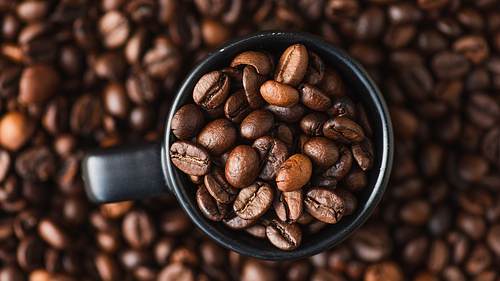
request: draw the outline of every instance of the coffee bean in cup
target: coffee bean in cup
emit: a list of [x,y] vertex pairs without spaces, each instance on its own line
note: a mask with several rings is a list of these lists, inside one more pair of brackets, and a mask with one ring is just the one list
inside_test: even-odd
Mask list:
[[[237,55],[227,67],[207,73],[198,81],[193,90],[193,102],[180,108],[173,117],[171,128],[178,140],[170,146],[170,156],[173,164],[199,186],[196,197],[201,212],[209,220],[222,222],[226,227],[235,230],[244,230],[258,238],[266,238],[275,246],[283,250],[294,250],[300,246],[304,232],[314,234],[329,224],[335,224],[344,216],[354,214],[358,205],[355,194],[363,190],[367,183],[366,171],[373,166],[375,151],[370,138],[373,130],[362,103],[355,103],[356,94],[350,92],[335,69],[325,65],[321,58],[302,44],[296,44],[289,47],[281,54],[274,54],[264,50],[248,51]],[[281,55],[276,64],[276,55]]]

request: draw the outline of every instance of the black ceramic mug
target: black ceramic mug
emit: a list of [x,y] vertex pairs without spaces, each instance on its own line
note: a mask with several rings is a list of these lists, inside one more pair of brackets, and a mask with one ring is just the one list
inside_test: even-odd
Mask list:
[[[245,255],[267,260],[286,260],[307,257],[321,252],[339,243],[355,231],[371,214],[380,200],[388,180],[393,160],[393,136],[390,118],[385,102],[379,90],[364,68],[346,52],[317,36],[302,33],[279,31],[269,31],[250,35],[228,43],[212,52],[191,72],[183,83],[174,100],[166,126],[164,141],[159,141],[105,149],[88,153],[82,163],[82,175],[88,197],[95,203],[106,203],[147,198],[174,194],[184,210],[196,226],[217,242],[229,249]],[[275,247],[267,240],[256,238],[245,232],[228,229],[221,223],[208,220],[199,210],[196,200],[197,186],[190,181],[187,176],[173,165],[169,156],[169,148],[176,140],[171,130],[171,120],[177,110],[185,104],[193,103],[192,96],[193,89],[198,80],[206,73],[228,66],[233,58],[240,53],[251,50],[266,50],[281,54],[289,45],[301,43],[321,57],[325,64],[334,67],[341,75],[345,83],[353,90],[355,101],[364,103],[368,117],[372,120],[374,133],[372,139],[376,153],[376,158],[372,169],[367,171],[368,183],[364,190],[357,194],[358,208],[352,215],[346,216],[336,224],[328,225],[316,234],[310,235],[304,234],[300,247],[291,251],[284,251]]]

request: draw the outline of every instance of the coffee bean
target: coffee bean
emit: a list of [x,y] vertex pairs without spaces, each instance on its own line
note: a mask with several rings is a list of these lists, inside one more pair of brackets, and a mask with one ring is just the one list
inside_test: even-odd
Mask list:
[[345,204],[343,200],[339,195],[332,191],[328,189],[322,188],[311,188],[306,194],[304,200],[304,209],[314,217],[319,220],[324,222],[333,224],[338,222],[344,214],[345,210]]
[[406,68],[402,69],[399,74],[399,80],[402,86],[411,98],[417,100],[422,100],[429,96],[432,92],[434,86],[434,82],[432,78],[431,74],[428,69],[424,66],[414,66],[416,67]]
[[200,132],[197,137],[196,142],[206,149],[210,153],[214,155],[219,155],[230,148],[235,142],[237,137],[236,130],[227,119],[222,119],[222,118],[213,121],[207,124]]
[[469,120],[479,127],[484,128],[491,128],[496,122],[500,117],[500,107],[497,102],[493,100],[490,96],[479,92],[473,94],[469,97],[469,101],[465,108],[465,112]]
[[155,102],[160,96],[160,92],[158,86],[155,81],[153,81],[146,71],[138,68],[134,70],[133,74],[128,77],[125,84],[128,96],[132,102],[141,105],[145,105],[149,103]]
[[237,197],[234,202],[233,207],[234,212],[240,217],[247,220],[252,220],[258,218],[264,214],[268,210],[271,205],[273,201],[274,195],[274,191],[272,187],[268,184],[264,182],[257,181],[247,187],[241,189]]
[[352,214],[357,210],[358,202],[355,196],[349,191],[345,189],[341,188],[336,188],[335,191],[344,201],[345,205],[345,211],[344,215],[348,215]]
[[364,133],[360,126],[347,117],[341,116],[339,117],[334,117],[330,119],[324,124],[323,128],[323,132],[325,136],[335,141],[339,142],[343,144],[349,144],[349,143],[362,141],[364,138]]
[[16,159],[15,166],[16,172],[23,178],[32,181],[44,182],[48,180],[55,174],[57,167],[55,162],[56,160],[54,155],[47,147],[43,146],[29,148],[20,153]]
[[322,173],[322,177],[327,178],[332,177],[335,181],[339,181],[343,179],[347,175],[350,170],[352,166],[353,160],[353,156],[349,148],[342,145],[338,145],[339,154],[339,158],[333,165],[329,167]]
[[356,106],[352,100],[346,96],[334,96],[331,101],[331,107],[329,107],[326,111],[326,115],[329,117],[333,117],[344,116],[349,118],[352,120],[356,120],[357,114]]
[[259,172],[259,157],[257,153],[251,146],[243,145],[239,145],[232,150],[227,159],[225,167],[225,175],[228,182],[233,186],[237,188],[242,188],[247,186],[253,183],[257,177]]
[[259,219],[251,219],[247,220],[242,218],[235,213],[234,211],[230,211],[230,212],[223,220],[223,224],[230,229],[235,230],[243,230],[257,223]]
[[341,96],[345,95],[346,91],[344,83],[339,73],[334,68],[327,66],[325,70],[324,77],[321,81],[317,86],[320,90],[331,98],[337,96]]
[[289,223],[274,219],[269,224],[266,229],[266,233],[267,237],[272,244],[282,250],[291,250],[295,249],[299,247],[302,240],[302,233],[299,226],[294,223]]
[[259,108],[265,104],[264,100],[260,93],[260,89],[262,85],[266,81],[266,77],[257,73],[256,68],[248,64],[243,71],[242,81],[245,92],[248,102],[251,107],[255,109]]
[[226,216],[229,213],[230,207],[228,204],[224,204],[219,202],[212,197],[205,186],[206,185],[201,185],[196,194],[196,201],[201,211],[209,220],[216,221],[222,221]]
[[303,153],[310,158],[313,164],[321,166],[330,166],[334,164],[338,160],[339,156],[339,152],[337,146],[330,140],[323,137],[315,137],[308,140],[304,145],[302,149]]
[[361,142],[354,142],[351,146],[353,156],[356,161],[361,169],[364,171],[368,170],[372,168],[375,156],[374,153],[374,148],[373,144],[370,139],[366,138]]
[[122,224],[122,229],[123,235],[127,243],[132,247],[136,249],[144,249],[149,247],[153,243],[156,236],[156,228],[152,219],[150,215],[141,209],[135,209],[127,214],[124,218]]
[[6,177],[8,172],[9,172],[11,164],[11,158],[8,152],[4,150],[0,150],[0,181],[3,182],[3,181]]
[[121,80],[125,73],[126,65],[125,61],[121,55],[115,52],[108,52],[102,54],[96,58],[94,63],[93,68],[95,75],[102,79],[115,80]]
[[70,117],[69,121],[70,127],[73,133],[85,136],[90,134],[99,128],[101,125],[102,107],[100,99],[90,94],[82,95],[75,101],[71,110]]
[[20,76],[23,70],[21,66],[5,66],[0,73],[0,92],[3,97],[10,97],[15,95],[18,93]]
[[188,141],[178,141],[171,145],[170,152],[170,156],[172,161],[175,166],[185,173],[191,175],[201,176],[206,174],[209,172],[211,165],[211,161],[209,153],[201,146],[197,144],[192,143]]
[[242,89],[233,94],[227,99],[224,107],[224,111],[226,118],[235,123],[241,123],[243,120],[252,110],[248,102],[245,90]]
[[71,240],[68,234],[61,226],[51,219],[47,217],[43,217],[39,222],[37,230],[41,238],[52,247],[56,249],[61,250],[68,249],[71,245]]
[[196,104],[205,108],[212,109],[222,105],[226,98],[228,94],[230,86],[230,81],[228,76],[220,71],[214,71],[204,75],[195,86],[193,93],[193,98]]
[[368,116],[365,108],[363,104],[361,103],[356,103],[356,123],[359,124],[363,131],[366,137],[371,137],[373,134],[373,126],[371,120]]
[[219,202],[225,204],[232,203],[238,194],[238,190],[233,187],[229,184],[225,178],[224,171],[223,167],[217,166],[213,166],[210,172],[204,176],[204,183],[209,193]]
[[196,105],[192,104],[187,104],[179,109],[172,118],[171,123],[171,128],[174,135],[181,140],[188,140],[196,136],[201,129],[203,125],[204,121],[203,115],[200,109]]
[[41,241],[37,237],[33,236],[28,236],[20,241],[17,250],[17,260],[20,266],[23,270],[28,271],[32,270],[36,268],[40,265],[42,261],[43,245]]
[[296,122],[300,120],[304,115],[305,114],[307,109],[306,108],[303,104],[299,103],[297,103],[297,104],[291,107],[281,107],[269,104],[264,105],[262,108],[263,109],[270,111],[277,119],[283,122]]
[[233,60],[230,65],[232,67],[236,67],[242,65],[249,65],[254,67],[258,74],[267,75],[271,70],[271,65],[268,57],[264,53],[252,51],[248,51],[240,54],[236,56]]
[[124,15],[117,11],[109,11],[101,17],[98,24],[100,33],[103,38],[103,45],[108,48],[117,48],[123,45],[128,38],[130,32],[130,28],[129,23],[127,19]]
[[280,107],[292,107],[298,103],[300,98],[299,93],[297,90],[286,84],[270,80],[267,80],[260,88],[260,93],[266,102],[272,105]]
[[126,95],[125,89],[123,85],[117,82],[113,82],[108,84],[104,90],[103,95],[103,104],[105,109],[112,115],[121,119],[126,119],[130,105],[130,103]]
[[453,50],[463,55],[471,60],[475,65],[482,63],[489,55],[489,48],[485,38],[475,35],[467,35],[469,36],[464,36],[456,40],[453,45]]
[[377,281],[381,280],[394,281],[400,281],[404,280],[403,272],[399,265],[393,262],[380,262],[382,263],[377,263],[370,266],[366,269],[364,276],[364,281]]
[[311,51],[308,51],[308,64],[305,76],[304,77],[303,82],[308,84],[314,86],[321,82],[324,76],[325,68],[326,68],[324,63],[320,57],[315,53]]
[[278,188],[282,191],[293,191],[299,189],[305,185],[309,180],[311,176],[312,172],[312,165],[311,161],[308,157],[303,154],[294,154],[283,163],[278,170],[276,174],[276,183]]
[[246,232],[253,236],[257,238],[264,239],[266,238],[266,225],[259,223],[244,229],[245,231]]
[[358,192],[362,191],[366,186],[368,181],[367,178],[366,173],[357,165],[353,165],[342,180],[342,186],[350,191],[355,193]]
[[448,247],[444,241],[440,239],[437,239],[431,244],[430,249],[429,257],[427,265],[428,270],[432,273],[437,274],[442,271],[449,261],[449,251]]
[[315,112],[317,113],[312,113],[308,114],[301,119],[300,121],[300,125],[302,132],[311,137],[314,137],[323,135],[323,129],[324,125],[328,119],[324,114]]
[[[230,78],[231,83],[231,87],[235,89],[241,89],[243,86],[243,70],[242,70],[238,68],[230,67],[226,67],[219,70]],[[256,69],[252,69],[250,68],[246,71],[251,72],[253,72],[251,71]]]
[[148,73],[152,78],[160,79],[164,79],[173,74],[177,72],[181,67],[182,62],[182,58],[179,52],[171,41],[167,37],[161,36],[157,36],[153,41],[153,47],[147,50],[142,59],[142,64]]
[[298,221],[301,216],[303,212],[303,192],[301,188],[297,190],[288,192],[277,192],[276,195],[274,204],[273,204],[275,212],[280,220],[286,222],[294,222]]
[[355,16],[359,13],[359,9],[360,7],[358,2],[345,0],[329,0],[325,5],[325,15],[328,20],[332,22],[340,22],[347,19],[351,18]]
[[301,44],[297,44],[289,47],[284,51],[280,58],[278,62],[274,76],[274,80],[292,86],[297,86],[301,82],[305,75],[307,70],[308,62],[308,55],[307,50],[305,46]]
[[59,75],[55,69],[49,66],[38,64],[25,68],[21,74],[19,84],[19,94],[18,98],[20,102],[25,104],[36,103],[42,103],[48,100],[56,91],[60,83]]
[[298,89],[300,96],[300,100],[303,104],[312,109],[318,111],[324,111],[326,110],[331,106],[331,99],[327,96],[317,88],[308,84],[299,84]]
[[241,122],[240,129],[240,133],[243,138],[250,139],[255,139],[260,137],[267,133],[272,127],[274,122],[274,118],[272,114],[268,111],[259,109],[252,112]]
[[445,51],[437,54],[432,58],[431,64],[431,68],[435,74],[437,76],[442,79],[451,79],[463,77],[470,69],[470,65],[466,58],[459,54]]
[[289,152],[286,144],[279,140],[275,138],[268,136],[258,138],[251,146],[257,151],[260,161],[259,163],[260,169],[258,177],[264,180],[271,180],[275,179],[277,171],[282,164],[287,160],[289,156]]

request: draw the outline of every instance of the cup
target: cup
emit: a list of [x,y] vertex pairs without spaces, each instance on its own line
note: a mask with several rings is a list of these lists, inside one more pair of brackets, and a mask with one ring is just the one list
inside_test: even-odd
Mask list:
[[[171,107],[165,133],[164,140],[111,148],[89,152],[82,161],[82,174],[86,192],[90,200],[96,203],[106,203],[155,197],[174,194],[184,210],[197,227],[218,243],[233,251],[259,259],[270,260],[288,260],[306,257],[325,251],[344,240],[365,222],[381,199],[389,178],[393,159],[393,134],[391,122],[385,101],[378,88],[367,72],[360,64],[344,51],[320,37],[304,33],[281,31],[268,31],[246,36],[225,44],[209,54],[195,67],[182,84]],[[355,101],[363,103],[372,122],[374,132],[372,139],[376,153],[376,158],[372,169],[367,172],[368,184],[363,191],[357,193],[358,207],[354,213],[344,217],[336,224],[328,225],[316,234],[308,235],[304,233],[301,245],[296,250],[286,251],[278,249],[267,240],[256,238],[245,232],[228,229],[222,223],[208,220],[199,210],[196,200],[197,186],[190,181],[187,176],[173,165],[169,156],[169,148],[176,140],[170,129],[172,117],[179,108],[188,103],[193,103],[192,96],[193,89],[198,80],[206,73],[229,65],[231,61],[237,54],[251,50],[267,50],[279,54],[291,45],[301,43],[321,57],[325,64],[334,67],[341,75],[345,83],[353,90]]]

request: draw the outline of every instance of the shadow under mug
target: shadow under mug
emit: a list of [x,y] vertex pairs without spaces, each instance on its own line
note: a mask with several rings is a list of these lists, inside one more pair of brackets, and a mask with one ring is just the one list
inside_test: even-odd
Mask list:
[[[378,88],[363,67],[346,52],[321,38],[310,34],[282,31],[267,31],[246,36],[225,44],[209,54],[195,67],[182,84],[175,98],[170,111],[163,141],[152,142],[109,148],[88,153],[82,161],[82,174],[87,194],[90,200],[96,203],[106,203],[155,197],[174,194],[184,210],[197,227],[218,243],[229,249],[244,255],[266,260],[286,260],[302,258],[316,254],[328,249],[344,240],[366,221],[380,200],[387,184],[392,165],[393,153],[393,137],[391,121],[385,102]],[[328,225],[316,234],[310,235],[304,233],[301,245],[296,250],[286,251],[278,249],[267,240],[254,237],[244,231],[237,231],[226,228],[221,222],[210,221],[201,213],[196,202],[196,192],[198,187],[189,180],[187,176],[175,167],[170,160],[169,148],[176,139],[170,130],[172,117],[179,108],[188,103],[193,103],[192,92],[197,81],[206,73],[228,66],[233,58],[241,52],[252,50],[266,50],[279,54],[291,45],[301,43],[321,57],[325,64],[334,67],[340,74],[353,93],[353,99],[357,102],[362,102],[373,125],[373,133],[372,139],[376,153],[373,168],[367,172],[368,184],[363,191],[356,194],[358,201],[358,208],[353,214],[344,217],[336,224]]]

